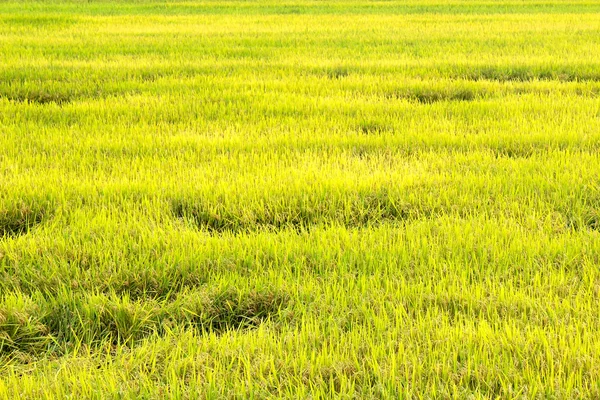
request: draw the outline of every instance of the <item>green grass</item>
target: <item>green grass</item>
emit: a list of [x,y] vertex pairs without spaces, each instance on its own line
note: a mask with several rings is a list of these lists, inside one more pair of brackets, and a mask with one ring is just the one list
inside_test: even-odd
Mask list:
[[428,0],[394,1],[93,1],[0,1],[0,399],[91,398],[103,399],[220,398],[599,398],[600,394],[600,123],[600,3],[593,1]]

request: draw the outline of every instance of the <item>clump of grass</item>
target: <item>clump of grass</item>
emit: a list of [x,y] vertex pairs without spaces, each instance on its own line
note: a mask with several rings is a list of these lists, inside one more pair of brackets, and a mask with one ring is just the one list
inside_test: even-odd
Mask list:
[[420,103],[429,104],[441,101],[471,101],[477,98],[477,93],[471,89],[465,88],[459,88],[455,90],[448,90],[444,91],[428,89],[418,89],[409,95],[409,98],[415,100]]
[[69,16],[36,15],[16,15],[3,19],[4,22],[12,26],[30,29],[34,29],[61,28],[70,26],[77,23],[79,19]]
[[600,204],[596,204],[595,207],[589,209],[584,215],[584,223],[588,228],[593,230],[600,231]]
[[[530,81],[540,76],[532,70],[528,68],[499,68],[489,67],[487,68],[482,68],[473,72],[471,79],[478,80],[491,80],[505,82],[517,82]],[[549,73],[543,75],[547,78],[551,77]]]
[[158,81],[159,79],[163,78],[168,75],[165,71],[157,70],[142,70],[137,77],[137,78],[143,82],[149,83]]
[[417,102],[423,104],[431,104],[446,101],[471,101],[488,96],[488,92],[483,88],[470,85],[448,85],[422,84],[424,85],[409,86],[402,88],[398,88],[387,92],[384,96],[388,98],[405,99]]
[[245,329],[254,328],[277,313],[281,309],[287,307],[290,299],[286,292],[271,289],[267,289],[242,292],[234,289],[226,288],[227,289],[210,291],[202,297],[185,296],[185,303],[189,305],[186,317],[188,322],[198,327],[204,332],[222,332],[232,329]]
[[236,204],[231,206],[188,198],[172,200],[172,211],[175,217],[189,220],[199,227],[214,233],[227,232],[240,233],[261,230],[279,231],[285,229],[300,231],[308,230],[315,224],[335,224],[350,227],[375,225],[384,221],[398,221],[427,215],[428,210],[412,207],[393,195],[386,189],[351,193],[308,193],[298,197],[276,195],[266,200],[258,199],[252,204]]
[[600,87],[583,87],[585,88],[577,87],[579,88],[575,88],[574,93],[579,96],[595,98],[600,96]]
[[580,231],[590,230],[595,231],[600,231],[600,189],[594,184],[588,184],[577,192],[570,195],[570,201],[561,204],[557,206],[555,212],[563,217],[568,228]]
[[67,351],[74,346],[96,346],[108,343],[132,346],[139,340],[154,334],[164,334],[176,328],[196,329],[203,333],[222,333],[229,330],[242,330],[255,328],[265,321],[275,316],[280,310],[289,306],[290,296],[284,291],[272,288],[241,290],[230,288],[205,288],[207,289],[179,293],[173,300],[140,299],[134,300],[127,296],[76,293],[63,291],[55,295],[45,297],[37,295],[32,298],[10,297],[0,305],[0,354],[6,355],[17,351],[37,355],[49,349],[49,345],[53,343],[59,351]]
[[493,151],[498,158],[503,157],[511,159],[525,159],[530,157],[536,153],[541,151],[533,146],[515,145],[506,145],[494,148]]
[[47,299],[41,307],[45,312],[40,316],[40,320],[63,349],[67,349],[72,346],[83,344],[94,346],[105,342],[130,344],[152,333],[157,323],[157,316],[161,309],[159,303],[153,300],[141,301],[134,301],[126,296],[121,297],[114,295],[85,295],[63,292]]
[[44,105],[54,103],[54,104],[63,105],[69,103],[75,99],[75,94],[65,90],[39,87],[39,88],[9,90],[5,89],[0,93],[0,96],[12,101],[19,102]]
[[39,312],[38,307],[30,301],[27,301],[21,297],[12,296],[5,300],[0,306],[0,355],[9,355],[16,352],[30,353],[34,354],[44,351],[51,342],[48,329],[36,316]]
[[565,82],[586,81],[598,81],[600,78],[600,74],[592,70],[579,70],[573,67],[561,66],[524,66],[512,65],[510,66],[485,66],[473,68],[468,71],[463,71],[460,75],[461,78],[470,79],[475,81],[484,80],[488,80],[502,82],[528,82],[536,80],[549,80]]
[[585,229],[589,229],[595,231],[600,231],[600,203],[588,205],[578,211],[572,210],[567,211],[568,219],[568,225],[574,229],[579,230]]
[[0,208],[0,237],[5,236],[17,236],[29,232],[32,228],[41,223],[48,214],[48,210],[46,208],[35,205],[29,205],[25,203],[11,207]]
[[326,72],[326,76],[330,79],[339,79],[344,78],[350,75],[350,72],[349,68],[342,66],[338,66],[336,67],[332,67],[327,69]]
[[183,290],[198,287],[206,283],[206,272],[200,266],[186,265],[175,265],[173,266],[166,266],[160,270],[150,269],[137,270],[130,268],[122,270],[110,277],[103,288],[106,291],[113,291],[120,295],[126,295],[133,299],[147,298],[160,299],[165,299]]
[[365,135],[376,135],[384,133],[390,130],[390,127],[386,125],[376,121],[368,120],[364,120],[358,124],[357,128],[358,132],[359,132]]
[[[67,286],[73,292],[83,292],[92,291],[96,293],[108,294],[113,293],[120,296],[127,296],[133,300],[142,299],[167,299],[182,291],[200,287],[206,283],[210,273],[219,267],[212,259],[188,260],[170,263],[160,258],[147,258],[141,262],[139,258],[132,260],[126,255],[118,254],[108,257],[95,253],[88,253],[82,250],[46,248],[43,252],[47,259],[52,259],[60,271],[50,277],[39,274],[36,269],[36,255],[25,252],[18,252],[9,256],[0,249],[0,291],[11,291],[31,295],[39,292],[48,295],[55,295]],[[146,268],[136,268],[143,263]]]

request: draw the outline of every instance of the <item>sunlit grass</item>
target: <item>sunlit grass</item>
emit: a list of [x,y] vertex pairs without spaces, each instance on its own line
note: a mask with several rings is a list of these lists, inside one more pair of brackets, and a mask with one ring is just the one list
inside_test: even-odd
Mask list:
[[600,397],[600,353],[598,301],[600,280],[600,5],[590,1],[293,1],[87,2],[73,1],[1,2],[0,8],[0,398],[18,398],[595,398]]

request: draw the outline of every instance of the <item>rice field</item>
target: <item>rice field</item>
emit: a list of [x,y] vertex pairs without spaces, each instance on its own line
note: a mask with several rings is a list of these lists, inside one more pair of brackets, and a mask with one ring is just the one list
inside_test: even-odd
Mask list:
[[224,398],[353,399],[579,399],[600,397],[600,2],[584,0],[377,0],[21,1],[0,1],[0,399],[219,399]]

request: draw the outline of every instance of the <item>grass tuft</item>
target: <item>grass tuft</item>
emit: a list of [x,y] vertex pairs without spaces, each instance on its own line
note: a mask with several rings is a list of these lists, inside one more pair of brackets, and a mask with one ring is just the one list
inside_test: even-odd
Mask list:
[[326,70],[326,76],[330,79],[339,79],[344,78],[350,75],[350,71],[349,68],[341,66],[337,66],[339,67],[333,67]]
[[42,91],[32,91],[28,92],[14,93],[5,94],[2,96],[12,101],[27,103],[38,104],[44,105],[53,103],[56,104],[61,105],[69,103],[73,100],[73,96],[71,94],[58,92]]
[[484,66],[486,67],[474,68],[467,72],[463,73],[459,76],[464,79],[470,79],[475,81],[486,80],[502,82],[529,82],[537,80],[548,81],[573,82],[581,82],[588,81],[595,82],[600,80],[600,73],[593,70],[586,70],[580,71],[575,68],[565,67],[529,66],[512,66],[508,67],[504,66],[500,67],[494,66]]
[[472,101],[489,95],[484,89],[480,88],[462,85],[451,85],[439,86],[428,84],[430,85],[410,86],[389,91],[384,94],[385,98],[405,99],[422,104],[430,104],[447,101]]
[[200,303],[200,312],[196,314],[201,316],[198,324],[204,332],[222,332],[233,329],[237,330],[255,328],[268,319],[275,315],[280,310],[289,306],[289,296],[284,292],[271,289],[242,292],[231,289],[210,293],[206,301]]
[[4,356],[19,352],[35,354],[46,350],[51,341],[47,326],[40,322],[35,316],[39,310],[36,305],[21,298],[17,298],[13,297],[0,306],[0,355]]
[[365,135],[376,135],[384,133],[391,130],[389,126],[380,123],[375,121],[363,121],[358,124],[357,131]]
[[458,90],[452,91],[418,90],[412,93],[409,98],[413,99],[420,103],[427,104],[443,101],[472,101],[477,97],[475,92],[469,89],[463,88]]
[[251,290],[242,290],[225,287],[183,292],[171,300],[140,299],[134,300],[128,296],[81,294],[64,291],[53,296],[15,297],[6,298],[0,306],[0,355],[9,355],[15,352],[29,353],[36,356],[53,349],[60,352],[67,352],[75,346],[100,346],[106,343],[131,346],[140,340],[154,334],[163,335],[175,329],[195,329],[205,334],[221,334],[227,331],[253,329],[269,319],[275,318],[278,313],[290,305],[290,296],[284,291],[271,288],[262,288]]
[[16,236],[24,234],[28,232],[43,221],[48,214],[48,210],[42,207],[22,204],[8,208],[0,208],[0,236]]
[[240,233],[263,230],[276,231],[287,229],[298,231],[305,231],[318,224],[331,225],[339,225],[350,227],[373,226],[385,221],[399,221],[421,217],[427,215],[427,210],[416,208],[402,202],[402,200],[392,195],[385,188],[374,191],[368,191],[342,194],[338,193],[325,194],[319,193],[305,193],[301,197],[277,196],[270,197],[266,202],[258,200],[252,204],[226,206],[220,203],[214,204],[200,200],[184,199],[176,199],[172,201],[172,211],[175,217],[190,221],[199,227],[213,233],[231,232]]

